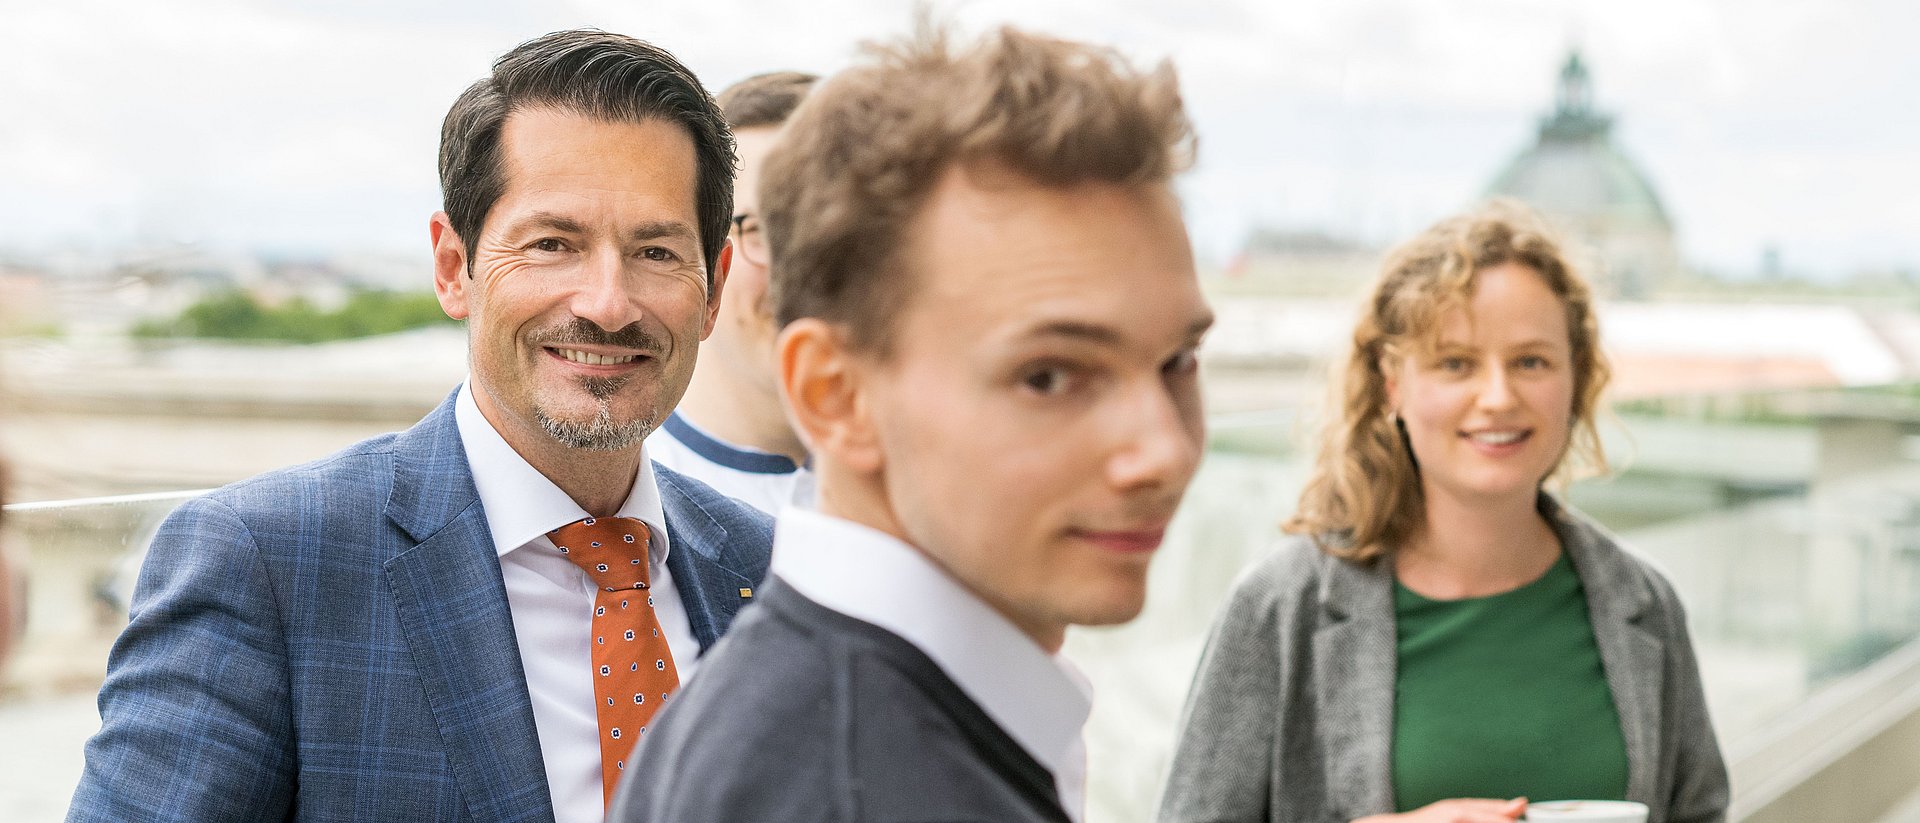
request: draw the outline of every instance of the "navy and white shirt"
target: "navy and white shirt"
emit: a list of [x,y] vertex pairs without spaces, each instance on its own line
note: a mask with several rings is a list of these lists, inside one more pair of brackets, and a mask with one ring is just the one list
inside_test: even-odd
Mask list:
[[728,443],[700,429],[676,411],[646,441],[645,450],[651,458],[674,471],[700,480],[720,492],[770,514],[776,514],[785,507],[815,508],[815,474],[805,465],[797,464],[788,457]]

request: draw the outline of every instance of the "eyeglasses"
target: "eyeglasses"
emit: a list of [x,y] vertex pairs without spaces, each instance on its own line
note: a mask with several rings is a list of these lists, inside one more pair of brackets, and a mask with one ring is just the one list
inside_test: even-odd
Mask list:
[[768,265],[769,253],[765,233],[762,229],[757,215],[744,213],[733,216],[731,221],[733,225],[733,235],[738,253],[749,262],[763,267]]

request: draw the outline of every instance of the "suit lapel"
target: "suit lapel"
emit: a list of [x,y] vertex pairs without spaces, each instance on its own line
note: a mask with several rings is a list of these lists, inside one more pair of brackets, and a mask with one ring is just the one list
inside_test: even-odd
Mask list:
[[1395,701],[1396,641],[1392,595],[1391,562],[1384,557],[1364,567],[1330,557],[1320,558],[1325,565],[1320,594],[1323,621],[1312,643],[1319,715],[1316,726],[1326,737],[1327,777],[1333,784],[1334,810],[1344,819],[1395,811],[1391,783],[1391,735]]
[[1658,806],[1652,795],[1659,780],[1659,746],[1665,651],[1661,636],[1641,623],[1651,604],[1652,593],[1603,531],[1562,508],[1550,497],[1543,495],[1541,507],[1555,528],[1584,589],[1598,652],[1620,723],[1628,762],[1627,799]]
[[704,652],[728,629],[734,616],[751,595],[756,578],[747,575],[748,566],[729,551],[728,531],[682,488],[677,475],[655,465],[672,548],[666,561],[688,617],[690,628]]
[[387,562],[385,569],[394,596],[400,631],[413,660],[450,765],[473,818],[484,820],[551,821],[553,812],[539,742],[498,560],[458,434],[451,399],[395,441],[395,483],[386,514],[418,543]]

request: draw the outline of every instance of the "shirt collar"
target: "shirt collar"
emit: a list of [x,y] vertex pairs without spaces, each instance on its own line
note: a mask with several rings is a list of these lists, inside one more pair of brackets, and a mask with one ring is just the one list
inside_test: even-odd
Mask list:
[[[589,516],[573,499],[523,459],[504,439],[477,407],[469,380],[461,385],[455,404],[456,423],[497,553],[501,556],[528,544],[550,545],[545,533]],[[616,515],[643,520],[651,531],[649,561],[654,567],[663,564],[671,549],[658,484],[643,443],[639,468],[631,490]]]
[[1037,643],[912,546],[877,530],[817,512],[791,507],[780,512],[776,528],[771,571],[806,597],[826,607],[884,628],[917,646],[1038,761],[1056,776],[1069,766],[1091,708],[1090,689],[1063,658],[1045,653]]

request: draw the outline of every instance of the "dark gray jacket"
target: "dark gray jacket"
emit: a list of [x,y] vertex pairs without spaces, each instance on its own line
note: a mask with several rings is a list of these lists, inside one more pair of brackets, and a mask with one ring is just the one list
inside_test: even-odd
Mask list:
[[[1161,813],[1163,823],[1209,821],[1326,823],[1394,811],[1390,763],[1397,661],[1391,558],[1363,565],[1332,558],[1300,536],[1289,540],[1238,583],[1214,630],[1191,691]],[[1709,718],[1681,604],[1668,582],[1651,565],[1623,550],[1596,524],[1543,494],[1541,504],[1585,589],[1599,654],[1621,723],[1629,767],[1627,797],[1651,807],[1650,823],[1720,823],[1730,798],[1727,774]]]
[[898,635],[815,603],[774,576],[763,590],[760,604],[741,618],[647,731],[606,820],[615,823],[1068,823],[1051,774],[1007,734],[924,653]]

